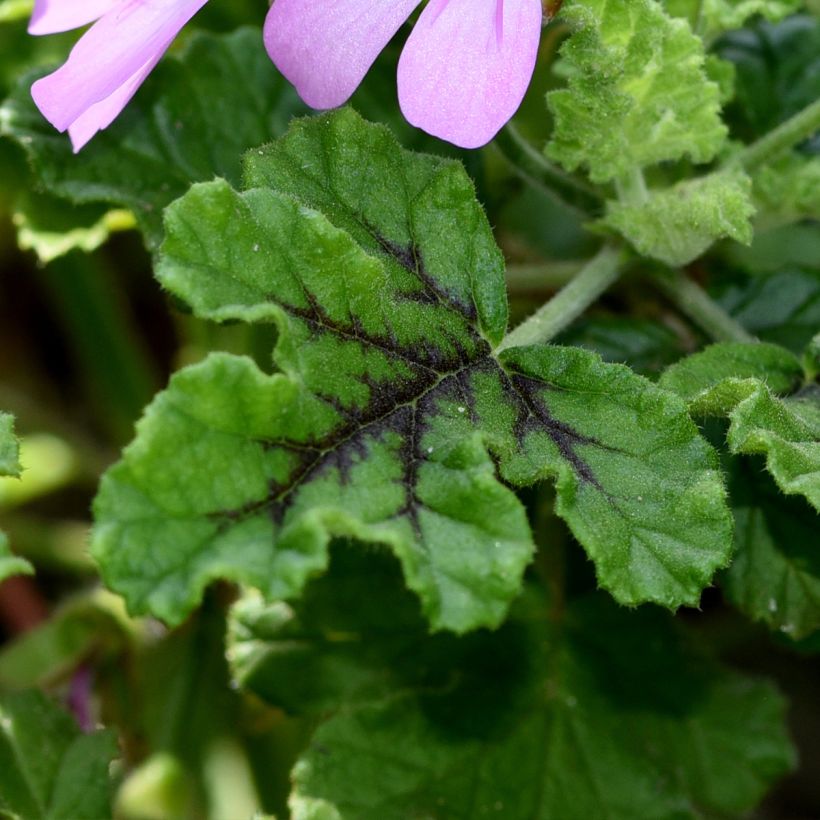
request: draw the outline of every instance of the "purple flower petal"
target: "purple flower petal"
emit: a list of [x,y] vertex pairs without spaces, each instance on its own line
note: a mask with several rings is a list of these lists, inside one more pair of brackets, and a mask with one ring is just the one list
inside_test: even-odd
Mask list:
[[312,107],[321,109],[335,107],[344,103],[356,89],[378,55],[421,0],[275,0],[267,16],[264,31],[265,45],[272,60],[285,77],[293,84],[304,101]]
[[420,17],[404,48],[398,68],[399,105],[408,121],[431,134],[465,148],[479,147],[489,142],[519,107],[531,79],[538,51],[542,21],[541,0],[431,0]]
[[76,150],[99,129],[107,126],[122,109],[181,29],[208,0],[121,0],[118,4],[95,23],[77,43],[64,66],[32,85],[32,95],[40,111],[60,132],[76,125],[72,135]]
[[83,0],[79,2],[75,0],[35,0],[34,7],[28,29],[29,34],[42,35],[66,31],[86,25],[98,19],[116,5],[121,0]]

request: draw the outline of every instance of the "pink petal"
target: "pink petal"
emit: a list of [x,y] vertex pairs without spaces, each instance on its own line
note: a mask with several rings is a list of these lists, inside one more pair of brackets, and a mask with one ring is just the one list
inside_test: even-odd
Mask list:
[[166,47],[136,73],[118,88],[108,97],[92,105],[72,122],[68,130],[75,154],[97,133],[111,124],[121,112],[156,65],[169,44]]
[[542,21],[541,0],[432,0],[423,12],[405,46],[398,67],[399,100],[404,115],[410,123],[438,137],[465,148],[477,148],[489,142],[519,107],[530,81],[538,51]]
[[27,32],[33,35],[42,35],[66,31],[86,25],[96,20],[120,2],[122,0],[35,0],[34,7]]
[[272,60],[285,77],[293,84],[304,101],[313,108],[330,108],[343,104],[355,90],[378,55],[421,0],[275,0],[268,14],[264,29],[265,45]]
[[[40,111],[60,131],[65,131],[88,112],[88,117],[82,122],[80,130],[84,135],[89,129],[104,127],[121,111],[136,89],[170,44],[179,31],[208,0],[121,0],[116,7],[99,19],[77,43],[63,66],[32,85],[32,95]],[[96,118],[91,109],[103,101],[108,104],[95,109]]]

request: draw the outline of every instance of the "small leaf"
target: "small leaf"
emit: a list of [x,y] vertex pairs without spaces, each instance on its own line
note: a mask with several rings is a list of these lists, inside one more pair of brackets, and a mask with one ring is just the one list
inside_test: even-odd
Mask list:
[[820,220],[820,156],[800,154],[796,152],[792,152],[761,168],[754,174],[754,200],[759,213],[759,223],[767,229],[776,226],[805,219]]
[[646,200],[637,204],[629,202],[609,202],[603,224],[620,232],[642,255],[651,257],[673,267],[686,265],[701,255],[718,239],[728,237],[748,246],[752,239],[751,215],[756,211],[751,200],[751,182],[743,172],[723,172],[681,182],[672,187],[650,192]]
[[783,700],[770,685],[721,668],[699,655],[666,616],[655,610],[625,611],[598,595],[574,601],[561,611],[530,588],[501,629],[458,638],[443,634],[429,637],[394,575],[371,556],[355,561],[349,548],[336,553],[331,571],[290,613],[246,599],[237,608],[230,649],[239,683],[274,705],[324,718],[294,770],[293,818],[321,817],[394,818],[416,817],[593,818],[741,816],[759,800],[770,785],[796,762],[785,733]]
[[817,548],[818,516],[802,499],[783,497],[771,479],[763,473],[757,460],[736,459],[731,472],[730,493],[735,519],[735,556],[721,583],[730,601],[750,617],[787,634],[793,639],[804,638],[820,629],[820,552]]
[[72,820],[76,818],[102,818],[111,816],[111,782],[108,768],[117,750],[114,734],[107,731],[82,734],[71,718],[39,692],[29,691],[12,695],[0,695],[0,813],[16,820]]
[[546,153],[569,170],[586,167],[593,182],[604,182],[625,176],[637,169],[686,156],[698,163],[711,161],[724,144],[727,131],[720,118],[720,88],[706,74],[704,45],[683,20],[669,17],[656,0],[567,0],[560,14],[574,32],[560,50],[569,76],[568,88],[548,93],[548,102],[555,118],[555,131]]
[[732,454],[765,454],[767,467],[783,493],[804,495],[815,508],[820,509],[820,391],[811,386],[791,396],[780,398],[775,394],[789,392],[801,381],[802,369],[799,360],[787,351],[771,345],[727,343],[713,346],[674,365],[661,377],[660,384],[665,388],[676,392],[688,401],[693,414],[703,416],[727,416],[730,421],[727,441]]
[[417,592],[434,627],[461,631],[502,621],[534,548],[523,508],[511,489],[551,477],[558,483],[558,510],[596,563],[600,582],[623,602],[695,603],[714,572],[728,561],[731,525],[714,453],[698,434],[682,403],[622,366],[607,365],[589,351],[551,346],[492,353],[506,326],[503,262],[468,178],[459,163],[403,152],[385,129],[366,124],[349,110],[296,123],[286,139],[248,155],[247,179],[255,188],[239,194],[222,180],[198,185],[168,210],[158,279],[203,319],[275,322],[280,333],[274,358],[281,372],[267,377],[248,359],[218,354],[177,374],[148,410],[123,461],[107,473],[98,496],[93,549],[108,583],[127,597],[130,607],[177,623],[194,606],[209,580],[224,576],[259,588],[267,599],[296,597],[309,576],[325,568],[331,535],[388,545],[400,559],[409,586]]
[[193,181],[212,179],[216,175],[238,182],[242,152],[282,132],[291,114],[301,108],[289,84],[276,72],[266,54],[258,30],[247,28],[222,36],[202,32],[194,36],[181,56],[165,58],[113,126],[97,135],[83,151],[74,156],[67,136],[55,132],[35,107],[29,94],[33,75],[23,77],[12,96],[0,108],[0,133],[14,138],[26,151],[40,184],[50,193],[78,203],[108,203],[133,211],[150,247],[155,248],[162,239],[162,208],[187,190]]
[[777,21],[800,10],[804,0],[664,0],[664,4],[671,14],[685,18],[693,22],[697,21],[699,32],[707,42],[724,32],[740,28],[750,19],[759,15],[770,21]]
[[[14,432],[14,420],[11,415],[0,412],[0,476],[19,477],[21,470],[19,462],[19,444]],[[12,576],[22,574],[32,574],[34,570],[28,561],[13,555],[9,548],[7,537],[0,531],[0,581]]]

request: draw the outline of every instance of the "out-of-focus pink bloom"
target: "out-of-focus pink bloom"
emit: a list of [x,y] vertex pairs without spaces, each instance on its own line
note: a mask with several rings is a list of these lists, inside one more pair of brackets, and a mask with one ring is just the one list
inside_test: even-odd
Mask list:
[[64,31],[93,22],[93,26],[77,42],[66,63],[56,71],[32,84],[32,95],[40,111],[60,132],[68,130],[75,153],[100,130],[110,125],[126,105],[184,25],[204,6],[207,0],[36,0],[29,28],[31,34],[45,34]]
[[[398,90],[401,109],[409,122],[438,137],[469,149],[488,143],[517,110],[529,84],[537,55],[543,16],[541,0],[429,0],[406,43],[398,66]],[[350,97],[380,52],[422,0],[275,0],[265,23],[265,43],[272,60],[310,106],[321,109],[339,106]]]

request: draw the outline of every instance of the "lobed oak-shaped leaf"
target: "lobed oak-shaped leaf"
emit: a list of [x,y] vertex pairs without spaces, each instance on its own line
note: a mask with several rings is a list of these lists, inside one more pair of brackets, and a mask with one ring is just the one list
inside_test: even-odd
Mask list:
[[326,567],[328,539],[335,534],[386,545],[395,553],[433,626],[460,631],[501,622],[534,548],[523,508],[511,488],[550,478],[557,482],[559,511],[595,562],[600,583],[624,603],[694,604],[715,570],[727,562],[732,527],[713,451],[698,434],[682,402],[621,366],[607,364],[585,350],[544,346],[493,352],[506,327],[503,262],[469,180],[458,163],[403,152],[386,129],[366,124],[349,110],[298,122],[281,142],[249,154],[246,177],[251,189],[241,194],[222,181],[198,185],[167,210],[165,240],[157,273],[161,282],[202,317],[217,321],[274,322],[280,332],[274,358],[280,372],[266,376],[248,359],[218,354],[177,374],[140,422],[137,439],[103,481],[95,507],[97,520],[93,548],[108,584],[126,596],[132,609],[177,622],[194,606],[209,580],[224,576],[259,588],[267,599],[297,596],[308,577]]

